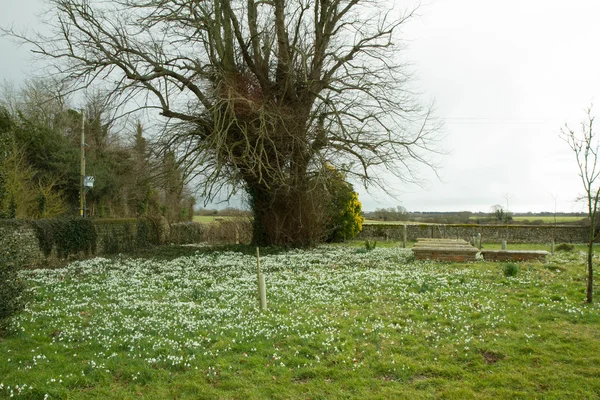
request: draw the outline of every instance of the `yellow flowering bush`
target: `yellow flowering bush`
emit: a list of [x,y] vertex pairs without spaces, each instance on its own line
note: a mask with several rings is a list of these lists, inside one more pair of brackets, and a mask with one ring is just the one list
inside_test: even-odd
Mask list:
[[362,216],[362,205],[358,198],[358,193],[353,190],[353,186],[349,183],[345,181],[343,174],[332,167],[328,167],[329,177],[329,193],[332,198],[330,212],[330,218],[328,226],[329,233],[328,238],[329,241],[342,241],[354,238],[361,230],[364,219]]

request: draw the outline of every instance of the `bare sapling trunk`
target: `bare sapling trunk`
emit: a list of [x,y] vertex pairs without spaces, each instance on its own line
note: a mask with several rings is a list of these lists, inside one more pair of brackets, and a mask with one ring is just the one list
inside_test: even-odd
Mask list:
[[597,231],[598,209],[598,203],[600,199],[600,187],[598,186],[600,173],[600,143],[596,137],[593,128],[594,117],[591,115],[591,107],[586,110],[587,118],[581,124],[581,132],[572,131],[567,125],[561,130],[561,137],[569,146],[575,154],[579,170],[579,175],[584,187],[585,195],[582,197],[585,199],[590,223],[588,241],[587,257],[586,292],[586,300],[589,304],[593,302],[593,268],[594,242],[599,238],[600,232]]

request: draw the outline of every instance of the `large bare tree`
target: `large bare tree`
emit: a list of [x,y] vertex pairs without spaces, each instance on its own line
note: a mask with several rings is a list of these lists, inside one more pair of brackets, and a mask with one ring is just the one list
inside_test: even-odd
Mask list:
[[594,243],[600,236],[600,231],[598,228],[600,221],[599,203],[600,199],[600,142],[593,129],[594,118],[591,107],[586,110],[586,119],[581,122],[581,131],[575,131],[571,129],[566,124],[561,131],[561,137],[569,146],[575,155],[579,171],[579,175],[584,189],[584,194],[590,225],[588,234],[587,269],[587,282],[586,299],[588,303],[592,303],[593,299],[593,265]]
[[242,187],[248,192],[254,215],[254,238],[257,243],[303,245],[312,241],[319,224],[318,210],[327,198],[322,196],[324,165],[332,165],[350,179],[361,179],[365,185],[382,184],[377,178],[383,169],[407,181],[415,181],[418,164],[432,166],[428,159],[437,128],[432,122],[429,108],[421,107],[410,85],[410,72],[401,60],[400,28],[414,15],[415,10],[401,11],[389,2],[349,0],[48,0],[53,14],[48,20],[54,34],[29,36],[12,31],[12,35],[33,44],[36,52],[52,58],[59,74],[79,88],[101,80],[113,94],[147,109],[156,109],[167,121],[163,144],[170,149],[177,148],[181,161],[193,169],[203,184],[203,195],[208,198],[224,188]]

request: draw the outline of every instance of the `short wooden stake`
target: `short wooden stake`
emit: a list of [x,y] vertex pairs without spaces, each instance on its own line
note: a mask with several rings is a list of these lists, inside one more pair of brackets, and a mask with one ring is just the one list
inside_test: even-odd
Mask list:
[[481,233],[478,233],[477,236],[477,246],[480,250],[482,247],[482,242],[481,244],[482,237]]
[[406,248],[407,246],[407,226],[405,225],[403,225],[403,247]]
[[507,246],[507,244],[506,240],[503,240],[502,243],[502,250],[506,250]]
[[555,242],[553,239],[551,242],[551,254],[553,255],[555,251]]
[[259,306],[262,311],[267,310],[267,309],[266,286],[264,274],[261,273],[259,276],[259,287],[260,301]]
[[260,260],[259,249],[257,246],[256,250],[257,266],[258,292],[257,297],[258,298],[259,306],[260,310],[267,310],[266,295],[266,287],[264,275],[261,273],[260,266]]

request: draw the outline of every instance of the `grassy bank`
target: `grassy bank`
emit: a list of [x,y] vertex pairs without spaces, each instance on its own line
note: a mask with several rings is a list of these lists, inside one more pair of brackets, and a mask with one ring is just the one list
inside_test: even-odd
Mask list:
[[583,259],[581,253],[562,253],[550,258],[547,264],[521,264],[516,277],[505,277],[502,263],[446,264],[413,261],[410,251],[395,247],[379,248],[369,252],[359,247],[333,246],[309,250],[268,254],[260,261],[267,278],[269,312],[257,312],[255,259],[249,255],[232,251],[206,252],[170,259],[97,259],[74,263],[63,269],[26,271],[26,276],[34,291],[34,301],[14,325],[16,333],[0,341],[0,397],[41,398],[203,398],[298,399],[313,398],[594,398],[600,391],[600,307],[584,304]]

